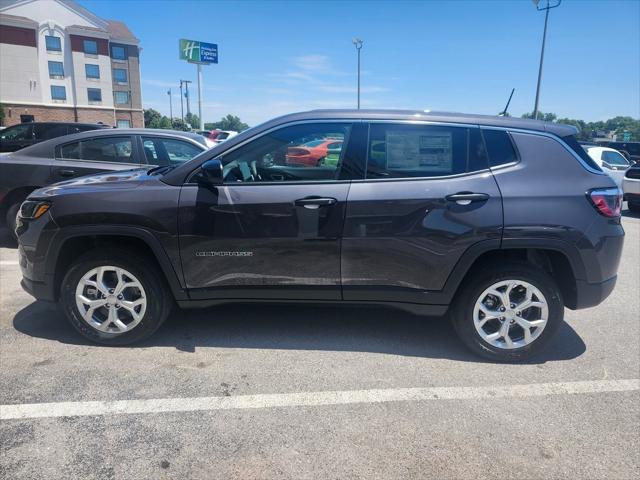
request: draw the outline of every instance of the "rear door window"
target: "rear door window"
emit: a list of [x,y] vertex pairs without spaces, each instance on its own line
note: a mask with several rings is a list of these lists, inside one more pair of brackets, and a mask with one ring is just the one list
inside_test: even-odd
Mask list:
[[66,124],[61,124],[52,123],[48,124],[42,124],[34,125],[34,137],[38,140],[45,140],[62,136],[66,135],[68,132],[68,128]]
[[368,157],[366,179],[385,178],[434,177],[459,174],[482,170],[488,168],[485,151],[478,128],[455,127],[430,125],[409,125],[388,123],[390,124],[371,124],[368,146]]
[[138,163],[133,152],[133,143],[130,136],[121,136],[119,137],[100,137],[66,144],[60,147],[58,157],[67,160],[73,159],[105,162],[114,163]]
[[144,153],[148,163],[158,165],[177,165],[190,160],[202,152],[202,149],[188,142],[176,139],[157,137],[142,137]]

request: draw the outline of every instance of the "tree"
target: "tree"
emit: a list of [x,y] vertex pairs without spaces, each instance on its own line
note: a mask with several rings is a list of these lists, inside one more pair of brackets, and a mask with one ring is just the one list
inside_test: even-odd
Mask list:
[[[552,122],[556,120],[557,116],[556,114],[552,113],[550,113],[538,112],[538,120],[546,121],[548,122]],[[530,113],[526,113],[522,115],[522,118],[534,119],[534,116],[532,112]]]
[[236,131],[240,132],[249,128],[247,124],[241,121],[239,117],[231,114],[227,114],[227,115],[217,122],[205,124],[205,129],[212,129],[229,130]]
[[188,129],[185,122],[180,118],[174,118],[171,123],[171,128],[175,130],[187,131]]
[[1,102],[0,105],[0,125],[3,125],[5,116],[4,110],[4,106]]
[[199,129],[200,127],[200,120],[198,116],[195,114],[190,112],[185,115],[185,121],[186,123],[191,125],[191,128],[195,129]]
[[153,123],[157,124],[160,120],[162,116],[159,112],[153,109],[144,109],[144,124],[145,128],[156,128],[158,127],[152,126],[152,122]]

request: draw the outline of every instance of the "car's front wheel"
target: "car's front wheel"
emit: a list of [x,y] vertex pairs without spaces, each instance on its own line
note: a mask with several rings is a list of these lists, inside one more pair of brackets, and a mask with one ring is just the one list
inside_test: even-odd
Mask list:
[[158,268],[153,261],[125,250],[113,249],[100,250],[96,249],[84,255],[71,265],[63,281],[60,294],[62,307],[67,318],[77,331],[93,342],[110,345],[123,345],[140,341],[152,335],[160,326],[166,318],[172,306],[172,300]]
[[496,361],[519,361],[524,360],[540,352],[547,344],[563,320],[564,308],[560,291],[553,279],[548,273],[525,263],[513,263],[505,266],[492,266],[485,268],[468,278],[456,298],[452,314],[453,323],[461,339],[471,350],[484,357]]

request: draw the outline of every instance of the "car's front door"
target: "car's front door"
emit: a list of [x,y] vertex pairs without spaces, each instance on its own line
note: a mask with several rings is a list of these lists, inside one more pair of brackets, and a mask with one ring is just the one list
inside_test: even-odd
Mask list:
[[80,176],[112,170],[123,170],[136,168],[146,164],[137,153],[136,144],[132,135],[116,135],[112,136],[99,136],[63,143],[55,148],[55,160],[52,165],[50,183],[61,181]]
[[499,246],[502,227],[502,205],[500,193],[488,166],[479,127],[422,125],[416,124],[371,123],[370,128],[366,179],[353,182],[349,191],[342,247],[342,274],[344,299],[355,301],[399,301],[415,303],[437,303],[439,297],[433,293],[442,291],[449,276],[465,251],[478,243],[490,242],[494,248]]
[[349,184],[344,175],[348,150],[342,149],[338,162],[332,165],[298,166],[286,161],[289,150],[314,140],[335,139],[347,143],[352,128],[350,123],[291,124],[265,134],[223,154],[221,158],[224,168],[224,184],[215,188],[199,183],[196,172],[192,182],[185,185],[181,191],[179,218],[180,244],[184,277],[191,296],[195,299],[215,298],[340,299],[340,243]]

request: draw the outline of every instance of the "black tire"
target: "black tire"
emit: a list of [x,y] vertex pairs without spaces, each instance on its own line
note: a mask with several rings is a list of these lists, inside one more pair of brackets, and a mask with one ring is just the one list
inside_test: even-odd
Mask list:
[[638,203],[628,203],[628,210],[634,213],[640,213],[640,204]]
[[[174,304],[172,295],[165,282],[163,274],[154,261],[139,253],[113,248],[106,248],[93,250],[83,255],[69,267],[61,286],[60,297],[60,305],[66,317],[75,329],[86,338],[96,343],[113,346],[130,344],[144,340],[157,331],[169,314]],[[75,294],[78,283],[86,273],[94,268],[108,265],[123,268],[136,277],[144,289],[147,300],[146,310],[140,322],[129,331],[117,334],[101,332],[92,326],[83,319],[76,303]]]
[[[547,345],[563,321],[564,305],[560,290],[550,275],[542,270],[524,262],[512,262],[504,266],[487,266],[472,273],[464,282],[456,296],[452,310],[452,320],[454,327],[463,343],[475,353],[485,358],[498,362],[517,362],[525,360],[540,353]],[[495,283],[508,279],[521,280],[529,283],[538,289],[546,299],[548,307],[548,319],[544,328],[537,338],[527,345],[519,348],[509,349],[495,347],[483,339],[476,330],[473,318],[475,303],[483,292]]]
[[22,202],[18,202],[11,205],[7,210],[5,218],[6,223],[5,224],[12,238],[17,241],[17,237],[15,232],[16,226],[16,218],[20,207]]

